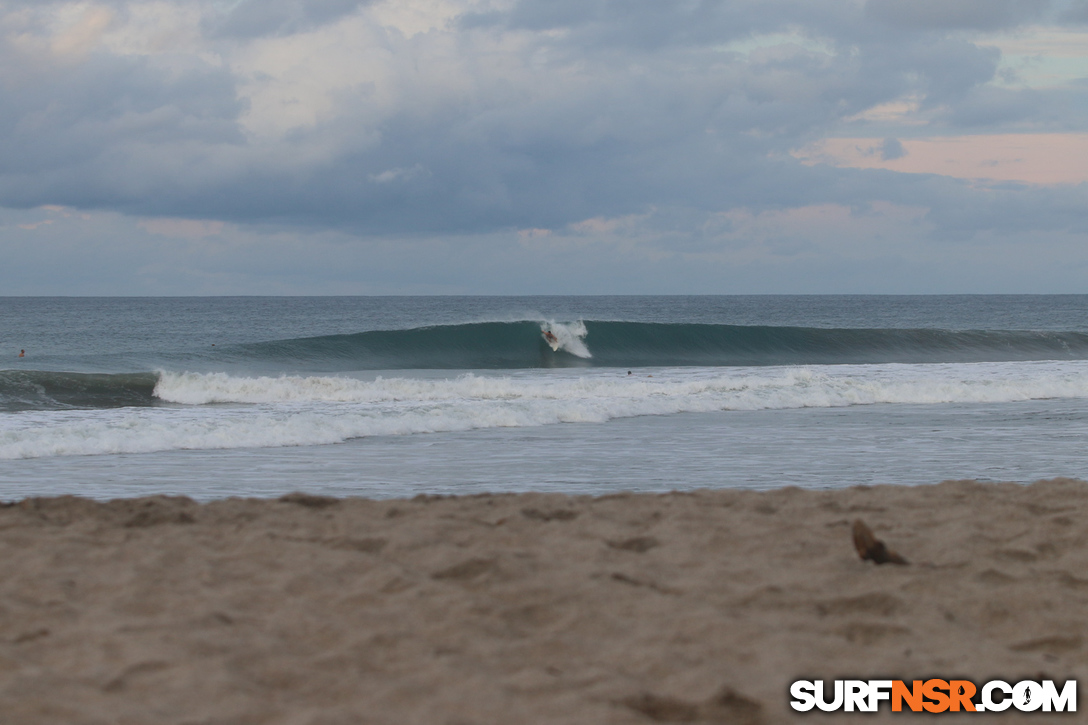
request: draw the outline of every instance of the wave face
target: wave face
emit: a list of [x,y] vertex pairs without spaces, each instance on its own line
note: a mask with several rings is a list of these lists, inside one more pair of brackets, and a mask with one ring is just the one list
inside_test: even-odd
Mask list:
[[[566,323],[519,321],[463,324],[284,340],[239,346],[228,353],[236,362],[245,357],[303,365],[315,371],[423,369],[518,369],[542,367],[593,367],[746,366],[837,364],[1014,361],[1057,359],[1088,359],[1088,332],[960,331],[928,329],[853,329],[593,321]],[[542,332],[551,329],[563,344],[554,352],[545,340]]]
[[186,449],[220,449],[331,444],[356,438],[572,423],[600,423],[619,418],[686,413],[824,408],[879,404],[1004,403],[1046,398],[1088,398],[1088,362],[1030,362],[932,365],[877,365],[780,368],[679,368],[629,376],[614,370],[523,372],[504,376],[464,375],[447,379],[394,378],[370,380],[333,376],[242,377],[218,373],[164,373],[154,388],[155,399],[171,405],[88,410],[28,411],[0,418],[0,459],[147,452]]
[[160,401],[153,395],[160,376],[155,373],[133,373],[111,374],[2,370],[0,374],[0,411],[45,410],[60,410],[74,408],[108,408],[157,405]]
[[[591,355],[582,341],[589,331],[583,323],[543,323],[532,321],[485,322],[366,332],[265,342],[236,347],[229,352],[237,363],[239,357],[304,365],[316,370],[475,369],[515,369],[591,365]],[[543,337],[544,330],[552,330],[562,344],[554,352]]]

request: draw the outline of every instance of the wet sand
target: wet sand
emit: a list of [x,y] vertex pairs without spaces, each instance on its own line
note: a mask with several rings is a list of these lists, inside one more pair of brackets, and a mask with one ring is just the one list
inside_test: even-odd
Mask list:
[[[990,679],[1088,679],[1088,483],[1057,478],[1028,486],[949,481],[935,486],[618,495],[599,498],[533,494],[376,501],[294,495],[278,500],[226,500],[203,504],[165,496],[98,503],[76,498],[29,499],[0,509],[0,721],[7,723],[276,725],[703,722],[752,724],[803,721],[912,722],[913,715],[794,715],[789,708],[788,684],[796,679],[961,677],[980,683]],[[860,560],[850,537],[858,517],[911,564],[878,566]],[[1032,721],[1027,715],[984,716],[989,723]],[[1075,717],[1035,717],[1044,722],[1072,722]]]

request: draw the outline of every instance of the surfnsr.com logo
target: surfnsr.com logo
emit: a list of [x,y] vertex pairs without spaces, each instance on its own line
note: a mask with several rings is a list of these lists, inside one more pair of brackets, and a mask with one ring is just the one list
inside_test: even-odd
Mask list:
[[909,685],[901,680],[835,680],[832,687],[826,689],[823,681],[800,680],[792,683],[790,689],[792,709],[805,713],[816,709],[826,712],[877,712],[882,702],[888,701],[892,712],[1001,712],[1013,708],[1022,712],[1075,712],[1077,703],[1077,680],[1066,681],[1060,690],[1052,680],[1033,681],[1027,680],[1012,684],[998,680],[987,682],[980,688],[968,680],[913,680]]

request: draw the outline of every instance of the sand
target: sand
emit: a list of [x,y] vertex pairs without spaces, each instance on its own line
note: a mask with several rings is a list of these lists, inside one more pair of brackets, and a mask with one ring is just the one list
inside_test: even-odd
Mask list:
[[[796,679],[962,677],[980,683],[990,679],[1084,679],[1088,672],[1088,483],[1057,478],[1027,486],[959,481],[924,487],[867,487],[836,490],[714,491],[586,497],[534,494],[376,501],[293,495],[277,501],[229,499],[200,505],[183,498],[156,497],[99,503],[77,498],[28,499],[0,509],[0,723],[140,724],[409,724],[713,722],[751,724],[802,721],[912,722],[915,715],[795,715],[788,707],[788,684]],[[858,517],[911,564],[879,566],[859,560],[850,534]],[[951,721],[1027,722],[1028,715],[946,715]],[[1078,721],[1080,714],[1035,721]]]

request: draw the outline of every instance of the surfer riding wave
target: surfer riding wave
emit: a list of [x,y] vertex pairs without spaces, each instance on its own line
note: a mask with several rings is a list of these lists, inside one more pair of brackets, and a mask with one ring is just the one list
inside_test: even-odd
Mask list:
[[580,321],[569,323],[559,323],[550,321],[541,324],[542,337],[549,347],[556,352],[562,350],[575,356],[587,359],[593,357],[583,341],[588,332],[584,323]]

